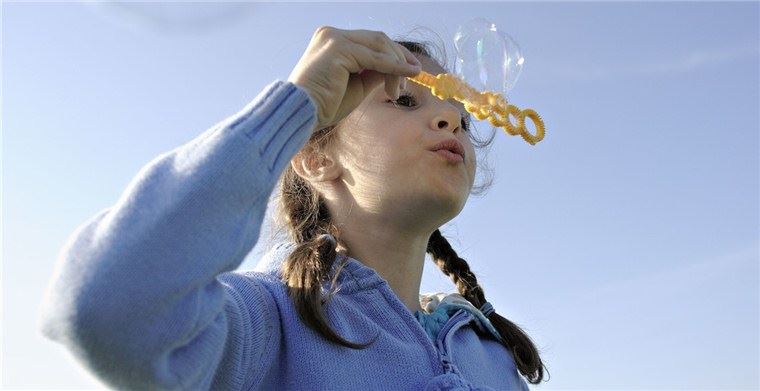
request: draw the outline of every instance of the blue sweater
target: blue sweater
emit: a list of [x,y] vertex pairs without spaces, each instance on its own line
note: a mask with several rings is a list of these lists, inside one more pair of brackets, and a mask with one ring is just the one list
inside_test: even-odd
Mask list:
[[367,342],[377,335],[376,343],[361,351],[333,344],[302,323],[279,277],[279,267],[291,246],[283,243],[267,252],[253,271],[235,271],[258,240],[269,197],[289,161],[305,144],[315,124],[316,106],[306,91],[289,82],[276,79],[240,112],[228,117],[190,141],[160,155],[142,167],[113,206],[101,210],[74,231],[63,246],[40,312],[39,328],[46,337],[65,345],[76,359],[103,382],[116,389],[217,390],[285,389],[296,390],[431,390],[470,389],[527,390],[527,385],[517,372],[511,353],[490,334],[476,331],[473,313],[459,309],[446,321],[434,341],[376,271],[352,258],[338,280],[342,290],[324,307],[330,323],[342,337],[354,342]]

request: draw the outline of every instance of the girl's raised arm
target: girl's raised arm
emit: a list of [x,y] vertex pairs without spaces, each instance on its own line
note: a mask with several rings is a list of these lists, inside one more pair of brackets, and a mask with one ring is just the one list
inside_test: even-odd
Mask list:
[[269,364],[255,361],[273,354],[266,342],[279,343],[278,318],[273,300],[261,283],[233,276],[225,277],[226,283],[217,279],[219,274],[237,269],[258,239],[269,196],[283,168],[308,139],[315,120],[315,107],[304,90],[292,84],[278,80],[266,87],[247,107],[185,144],[158,156],[142,168],[113,206],[102,211],[76,229],[60,252],[54,278],[49,285],[39,324],[44,335],[67,346],[75,357],[104,382],[118,389],[242,389],[251,376]]

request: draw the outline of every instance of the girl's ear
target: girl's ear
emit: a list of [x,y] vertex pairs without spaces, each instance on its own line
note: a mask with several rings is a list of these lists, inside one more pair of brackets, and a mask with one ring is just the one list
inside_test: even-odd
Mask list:
[[333,180],[339,176],[341,170],[332,157],[321,151],[317,151],[310,147],[305,147],[294,156],[291,160],[291,165],[295,172],[304,179],[312,183],[327,181]]

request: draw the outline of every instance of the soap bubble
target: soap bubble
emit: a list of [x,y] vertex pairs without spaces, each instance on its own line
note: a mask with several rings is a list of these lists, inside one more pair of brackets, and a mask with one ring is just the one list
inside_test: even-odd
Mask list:
[[458,27],[454,40],[456,51],[455,73],[474,88],[480,91],[491,91],[499,93],[505,96],[514,86],[520,74],[525,60],[517,43],[506,33],[497,29],[496,25],[483,18],[475,18]]

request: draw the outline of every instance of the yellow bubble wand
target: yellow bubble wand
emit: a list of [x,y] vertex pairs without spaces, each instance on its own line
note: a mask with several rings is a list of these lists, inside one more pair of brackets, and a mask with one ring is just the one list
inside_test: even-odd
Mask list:
[[[411,77],[406,78],[431,89],[432,94],[442,100],[446,100],[452,98],[464,104],[465,109],[472,114],[479,120],[487,119],[492,125],[503,128],[510,135],[520,135],[524,140],[533,145],[542,140],[545,134],[545,129],[543,121],[536,111],[530,108],[521,110],[516,106],[508,103],[506,99],[501,94],[490,91],[480,92],[455,75],[444,73],[435,75],[422,71],[418,75]],[[525,118],[530,118],[533,122],[536,129],[536,135],[530,134],[525,126]],[[510,119],[510,114],[517,118],[517,125],[513,124]]]

